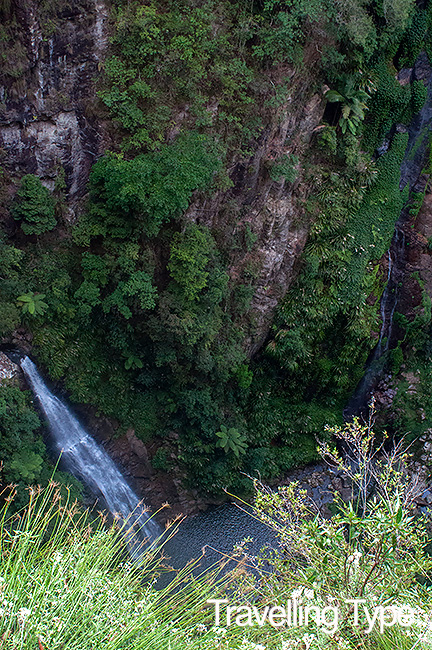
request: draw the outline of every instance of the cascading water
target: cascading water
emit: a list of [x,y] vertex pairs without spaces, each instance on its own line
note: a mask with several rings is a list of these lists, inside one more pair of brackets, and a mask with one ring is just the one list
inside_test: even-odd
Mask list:
[[146,514],[142,504],[127,483],[118,468],[108,455],[87,432],[63,402],[50,391],[39,374],[35,365],[27,356],[19,362],[46,417],[57,447],[62,453],[62,458],[69,470],[84,482],[97,495],[102,494],[111,513],[127,521],[130,528],[129,537],[133,553],[137,553],[136,549],[146,540],[154,541],[162,534],[157,523]]

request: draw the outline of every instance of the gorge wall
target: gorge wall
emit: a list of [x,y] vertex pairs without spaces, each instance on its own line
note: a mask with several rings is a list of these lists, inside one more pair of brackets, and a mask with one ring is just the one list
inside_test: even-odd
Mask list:
[[[82,210],[91,166],[108,149],[116,149],[115,132],[97,96],[98,84],[103,68],[109,41],[109,10],[104,2],[75,2],[47,8],[45,15],[35,2],[14,0],[9,10],[10,22],[3,44],[5,64],[0,72],[0,142],[3,167],[15,180],[28,173],[37,175],[49,189],[53,190],[60,170],[64,170],[67,213],[67,221],[74,222]],[[274,83],[290,80],[288,95],[277,109],[269,113],[249,158],[234,156],[229,164],[229,176],[233,184],[229,191],[218,192],[209,199],[193,201],[186,218],[207,225],[227,242],[247,225],[256,241],[252,252],[236,251],[231,255],[230,273],[233,278],[241,277],[244,267],[249,263],[255,266],[256,285],[249,311],[249,332],[244,342],[250,355],[257,352],[266,338],[276,307],[285,294],[295,274],[295,266],[306,242],[308,223],[304,213],[304,204],[311,187],[303,180],[300,165],[295,183],[287,183],[283,177],[277,183],[267,174],[271,164],[285,155],[303,156],[323,116],[326,86],[316,90],[310,86],[318,57],[315,43],[306,54],[310,72],[302,77],[296,77],[294,66],[285,65],[269,73],[269,82]],[[224,207],[231,202],[235,207],[235,213],[230,215]],[[217,113],[216,105],[211,108]]]
[[[154,481],[169,481],[186,504],[185,486],[211,500],[227,484],[240,493],[250,484],[242,471],[276,481],[293,467],[316,458],[315,437],[327,423],[338,423],[381,333],[386,347],[378,401],[392,427],[428,429],[429,415],[419,415],[421,406],[398,403],[407,377],[416,376],[412,361],[421,355],[423,383],[428,377],[429,228],[428,191],[429,96],[430,11],[427,4],[390,2],[392,9],[359,4],[351,15],[329,2],[314,8],[298,0],[289,12],[277,3],[247,8],[240,3],[165,3],[81,1],[59,3],[13,0],[0,5],[3,22],[0,43],[1,251],[5,280],[0,292],[2,343],[31,349],[48,375],[80,403],[110,449],[141,483],[140,489],[164,494]],[[398,306],[391,310],[392,338],[381,330],[388,315],[379,303],[392,289],[388,250],[402,210],[410,217],[403,226],[404,239],[392,261]],[[407,163],[407,135],[418,116],[426,116],[408,150],[422,158],[404,172],[412,175],[410,191],[399,186],[401,164]],[[409,342],[421,330],[421,347]]]
[[4,166],[13,175],[18,177],[26,173],[36,174],[52,190],[61,165],[64,169],[68,203],[72,215],[78,201],[85,193],[91,165],[107,144],[103,142],[103,123],[93,115],[95,99],[95,82],[100,62],[107,45],[107,9],[102,2],[73,2],[58,6],[55,14],[42,15],[38,4],[18,1],[12,4],[9,11],[13,17],[7,26],[2,45],[5,62],[1,75],[0,134]]

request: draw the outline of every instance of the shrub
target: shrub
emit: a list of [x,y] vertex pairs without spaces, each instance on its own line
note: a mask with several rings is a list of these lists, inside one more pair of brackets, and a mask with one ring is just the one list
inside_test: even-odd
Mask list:
[[29,394],[23,392],[17,387],[13,385],[0,385],[0,450],[3,461],[3,475],[6,481],[40,481],[44,460],[45,450],[41,439],[38,434],[41,424],[36,412],[31,406]]
[[329,126],[325,126],[323,130],[320,132],[318,140],[320,148],[324,151],[332,154],[336,154],[337,148],[337,138],[336,127]]
[[207,285],[207,281],[209,273],[207,267],[210,257],[214,254],[215,248],[215,243],[208,229],[194,224],[188,224],[183,233],[177,233],[173,236],[171,246],[170,260],[168,264],[168,268],[171,276],[182,289],[186,297],[190,300],[195,300],[199,294]]
[[[387,453],[377,442],[372,427],[372,419],[364,426],[356,418],[351,424],[329,429],[343,445],[346,461],[327,444],[319,446],[323,457],[337,470],[352,487],[352,498],[344,501],[336,495],[331,518],[324,517],[306,491],[295,481],[274,490],[255,480],[256,494],[254,512],[276,535],[277,543],[257,557],[245,552],[244,561],[254,567],[258,574],[253,583],[249,575],[245,578],[242,605],[257,602],[282,604],[295,598],[298,605],[321,608],[330,606],[337,609],[336,626],[331,630],[331,623],[318,625],[314,616],[306,625],[299,619],[294,629],[284,629],[284,643],[286,648],[303,647],[329,648],[336,639],[337,647],[371,649],[397,647],[386,641],[387,633],[380,635],[379,625],[366,632],[368,625],[361,606],[358,625],[353,624],[351,600],[360,598],[370,611],[379,606],[410,606],[416,614],[412,627],[406,629],[394,627],[388,634],[401,642],[400,648],[416,646],[428,648],[429,642],[419,645],[428,631],[430,598],[429,578],[432,562],[427,547],[429,540],[427,518],[415,516],[416,499],[424,488],[406,471],[406,457],[398,444]],[[247,540],[239,549],[240,554],[247,546]],[[295,644],[303,638],[303,645]]]
[[426,101],[427,95],[427,88],[422,81],[414,80],[411,86],[411,103],[413,116],[419,113],[423,107]]
[[38,315],[43,315],[48,307],[48,305],[44,302],[45,294],[32,292],[18,296],[17,300],[17,304],[21,309],[23,314]]
[[161,146],[159,151],[140,155],[131,160],[125,160],[122,156],[111,154],[104,156],[93,166],[90,178],[90,209],[86,219],[82,222],[79,235],[84,242],[97,235],[108,235],[113,238],[127,238],[134,234],[141,233],[149,237],[157,235],[163,223],[181,214],[187,207],[193,191],[206,188],[211,185],[213,177],[219,166],[218,153],[215,143],[206,137],[195,133],[179,136],[173,144]]
[[297,176],[297,167],[299,162],[299,158],[291,154],[284,156],[273,164],[270,170],[270,175],[273,180],[278,181],[284,179],[289,183],[293,183]]
[[21,226],[24,233],[28,235],[34,234],[38,235],[53,229],[56,225],[55,212],[55,202],[49,190],[43,186],[39,178],[31,174],[22,177],[21,182],[13,203],[11,211],[13,216],[16,220],[21,221]]
[[366,119],[367,127],[365,128],[364,141],[364,145],[372,151],[377,147],[381,145],[384,138],[390,130],[394,123],[409,120],[410,116],[405,114],[410,102],[410,89],[406,87],[402,87],[395,77],[395,69],[382,58],[373,68],[373,74],[375,78],[376,91],[372,96],[369,106],[370,110]]

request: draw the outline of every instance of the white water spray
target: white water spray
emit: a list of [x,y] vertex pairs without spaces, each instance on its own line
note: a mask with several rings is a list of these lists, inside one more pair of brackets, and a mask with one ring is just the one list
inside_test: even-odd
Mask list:
[[65,404],[50,391],[39,374],[35,365],[27,356],[19,362],[23,370],[47,420],[58,450],[62,453],[62,458],[70,471],[85,483],[96,494],[102,494],[111,513],[123,520],[127,520],[131,527],[130,537],[134,536],[133,547],[139,546],[144,539],[155,540],[162,534],[159,527],[144,511],[143,506],[122,475],[111,458],[107,454],[86,431]]

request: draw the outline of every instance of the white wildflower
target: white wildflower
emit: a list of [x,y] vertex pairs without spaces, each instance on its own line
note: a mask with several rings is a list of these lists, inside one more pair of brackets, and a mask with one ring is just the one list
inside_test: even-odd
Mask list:
[[294,650],[294,649],[297,644],[297,643],[295,640],[291,639],[287,640],[282,640],[281,650]]
[[241,646],[240,646],[242,650],[266,650],[266,646],[265,646],[261,644],[256,644],[253,642],[244,637],[242,640]]
[[304,634],[302,638],[302,641],[305,646],[305,650],[309,650],[315,638],[316,638],[314,634]]
[[198,632],[202,634],[206,632],[207,632],[207,628],[204,624],[200,623],[201,624],[198,624],[196,628]]
[[355,551],[353,554],[353,562],[354,566],[359,566],[359,562],[361,557],[362,557],[362,553],[358,551]]
[[346,639],[338,636],[333,639],[337,642],[337,647],[341,649],[342,650],[349,650],[350,647]]
[[303,595],[308,599],[313,599],[315,594],[314,595],[314,591],[311,589],[304,589]]
[[298,588],[292,591],[291,596],[291,598],[296,600],[299,599],[302,594],[303,588],[301,587]]
[[30,616],[31,612],[31,610],[27,608],[23,607],[18,610],[17,617],[18,621],[20,625],[23,625],[28,617]]

